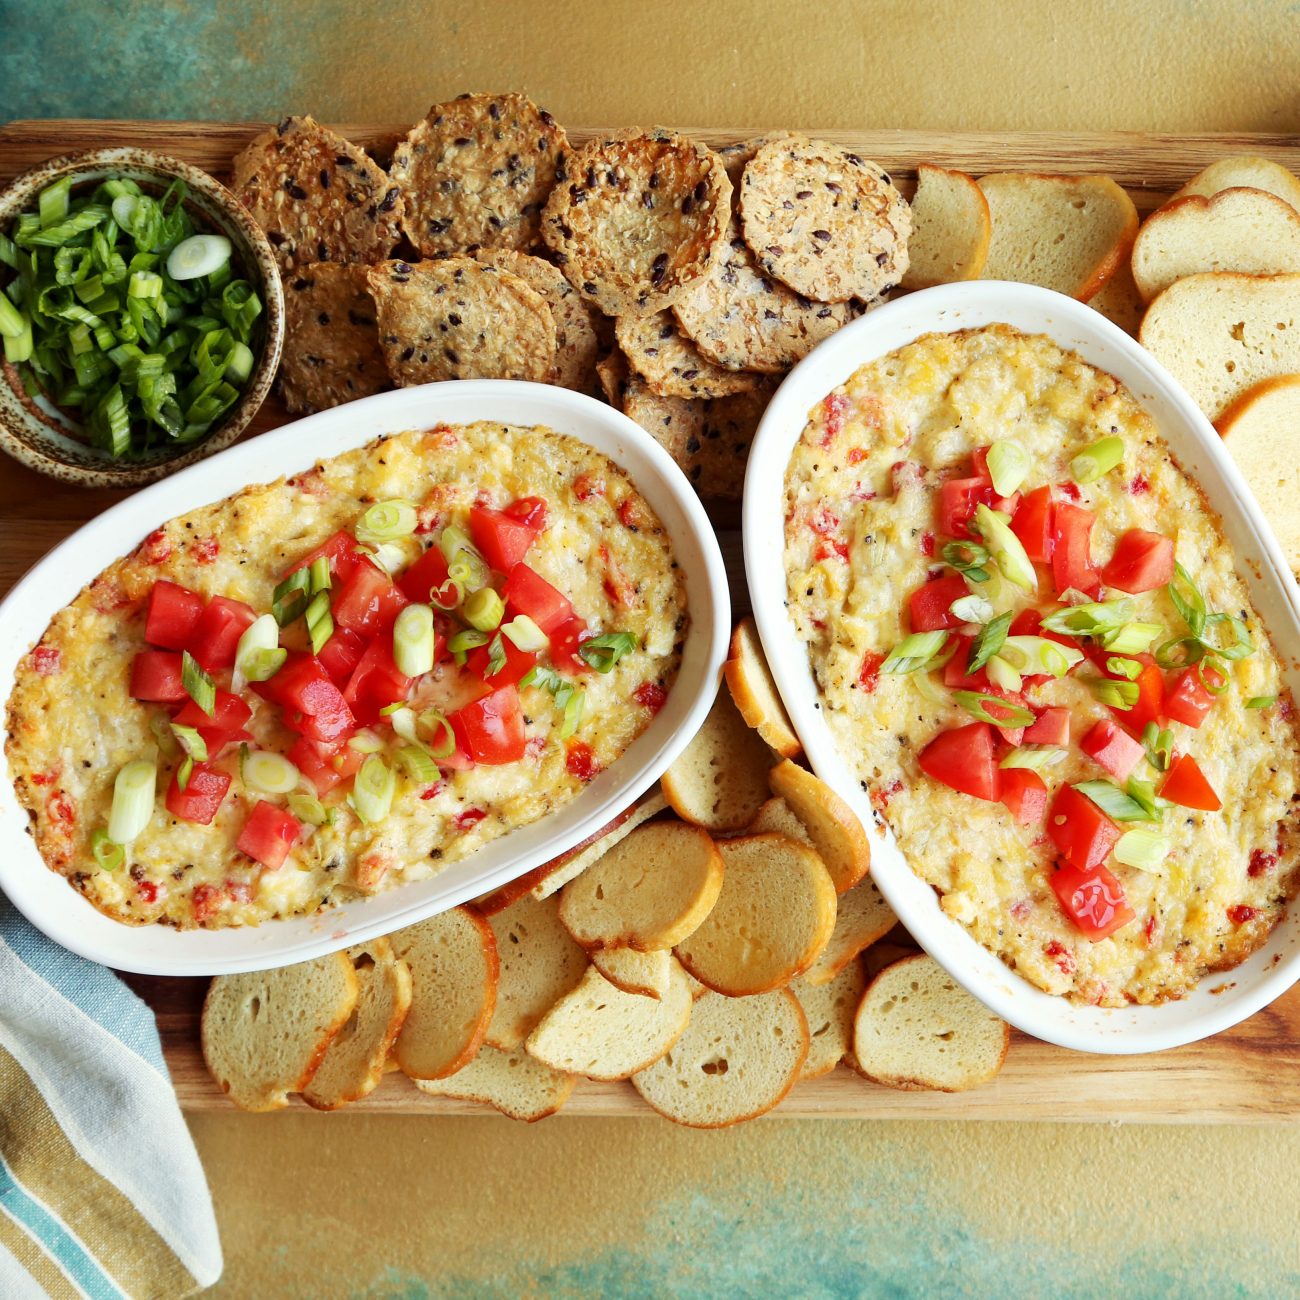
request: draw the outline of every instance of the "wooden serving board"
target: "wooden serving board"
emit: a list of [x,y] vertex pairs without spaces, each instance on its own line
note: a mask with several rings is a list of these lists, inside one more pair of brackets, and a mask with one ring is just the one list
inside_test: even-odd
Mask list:
[[[1005,1068],[992,1084],[966,1094],[907,1093],[874,1086],[842,1067],[824,1078],[799,1084],[774,1114],[784,1117],[913,1118],[1166,1122],[1300,1122],[1300,990],[1299,986],[1247,1022],[1210,1040],[1147,1057],[1089,1056],[1068,1052],[1015,1033]],[[1184,136],[1126,133],[944,133],[901,131],[818,131],[880,162],[909,189],[920,160],[982,174],[994,171],[1106,172],[1129,189],[1140,211],[1151,210],[1202,167],[1229,154],[1264,155],[1300,172],[1300,136],[1239,134]],[[12,123],[0,129],[0,184],[49,157],[115,144],[162,149],[224,178],[232,157],[265,124],[49,121]],[[122,497],[122,492],[65,487],[0,456],[0,597],[45,551]],[[198,1019],[206,980],[127,976],[128,982],[155,1010],[177,1094],[186,1110],[231,1109],[204,1069],[198,1042]],[[474,1104],[427,1097],[395,1074],[357,1108],[372,1113],[483,1114]],[[629,1085],[583,1082],[561,1114],[622,1116],[652,1113]],[[337,130],[383,157],[406,129],[406,125],[340,124]],[[761,129],[684,129],[715,146],[762,133]],[[248,437],[286,422],[287,415],[273,398],[254,421]],[[603,132],[593,128],[569,131],[577,143]],[[742,581],[735,603],[748,607]]]

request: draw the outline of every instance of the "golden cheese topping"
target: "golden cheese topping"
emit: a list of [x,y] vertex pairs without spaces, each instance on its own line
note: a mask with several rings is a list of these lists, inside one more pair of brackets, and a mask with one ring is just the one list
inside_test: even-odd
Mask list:
[[[1251,606],[1217,518],[1163,442],[1152,420],[1120,383],[1047,338],[998,326],[926,337],[863,367],[812,412],[787,470],[785,540],[789,609],[810,657],[831,732],[911,865],[940,895],[942,908],[1021,975],[1049,992],[1107,1007],[1181,997],[1205,972],[1234,966],[1262,944],[1300,885],[1296,833],[1300,764],[1292,707],[1262,621]],[[908,634],[908,598],[941,564],[937,501],[943,480],[970,475],[972,451],[1001,438],[1015,438],[1033,464],[1021,491],[1070,481],[1070,461],[1088,445],[1111,435],[1124,440],[1122,464],[1077,492],[1078,504],[1096,514],[1091,553],[1102,562],[1130,528],[1172,537],[1177,557],[1212,609],[1237,613],[1254,639],[1256,653],[1225,665],[1230,682],[1199,730],[1171,722],[1177,750],[1191,753],[1223,802],[1219,813],[1167,808],[1160,829],[1173,845],[1163,864],[1149,872],[1107,860],[1136,916],[1108,937],[1091,943],[1063,912],[1049,881],[1057,859],[1043,823],[1019,825],[1006,807],[957,792],[922,774],[916,755],[939,731],[972,722],[935,673],[879,674],[880,661]],[[1066,705],[1072,712],[1072,741],[1065,760],[1043,773],[1049,788],[1106,776],[1077,746],[1082,733],[1112,713],[1088,690],[1081,673],[1026,688],[1031,705]],[[1163,624],[1171,638],[1186,630],[1163,587],[1133,597],[1137,620]],[[1043,603],[1003,582],[999,610]],[[1278,697],[1273,707],[1246,709],[1247,699]]]
[[[166,523],[129,556],[112,564],[55,617],[39,643],[22,662],[8,706],[6,753],[42,857],[106,914],[125,922],[218,927],[292,916],[428,876],[513,829],[533,823],[572,799],[593,774],[613,764],[645,728],[677,675],[688,616],[684,581],[661,523],[621,468],[587,445],[548,429],[481,423],[396,434],[326,461],[298,476],[255,487]],[[170,816],[161,795],[176,762],[162,761],[154,814],[117,871],[98,870],[89,837],[107,822],[115,775],[126,762],[158,752],[151,721],[165,711],[130,697],[132,657],[144,647],[144,605],[156,579],[170,579],[206,596],[229,596],[265,613],[282,576],[336,531],[353,529],[371,503],[406,499],[419,505],[419,534],[401,540],[410,561],[448,524],[464,528],[475,502],[500,508],[521,497],[541,497],[547,502],[547,526],[527,553],[527,564],[567,597],[592,630],[632,633],[636,644],[608,673],[585,673],[586,714],[574,739],[586,747],[573,763],[573,742],[559,738],[563,715],[546,689],[520,687],[528,743],[524,760],[447,772],[433,784],[419,785],[402,775],[388,818],[366,825],[346,802],[347,784],[324,798],[333,820],[305,836],[274,872],[237,851],[235,841],[259,795],[243,786],[236,747],[228,747],[215,764],[232,776],[231,790],[209,826]],[[447,660],[415,683],[413,705],[450,711],[479,694]],[[285,753],[295,739],[277,709],[247,691],[254,746]],[[304,640],[302,625],[284,630],[283,644]]]

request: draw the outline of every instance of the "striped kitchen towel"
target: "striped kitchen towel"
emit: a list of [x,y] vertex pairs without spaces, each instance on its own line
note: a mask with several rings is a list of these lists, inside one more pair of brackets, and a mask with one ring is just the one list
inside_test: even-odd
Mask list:
[[213,1284],[221,1274],[222,1258],[211,1200],[204,1174],[174,1095],[151,1010],[108,970],[65,951],[34,928],[0,895],[0,1295],[9,1300],[32,1297],[179,1297]]

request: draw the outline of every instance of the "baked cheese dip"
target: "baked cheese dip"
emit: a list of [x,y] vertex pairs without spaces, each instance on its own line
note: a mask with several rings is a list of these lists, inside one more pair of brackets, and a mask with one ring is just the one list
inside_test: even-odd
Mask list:
[[664,528],[623,471],[595,449],[548,429],[478,423],[391,435],[286,480],[254,487],[169,522],[101,574],[60,613],[21,664],[9,703],[7,756],[42,858],[103,912],[122,922],[217,928],[293,916],[421,878],[561,806],[625,751],[663,704],[675,680],[687,624],[686,588]]
[[787,467],[785,548],[789,611],[808,650],[830,730],[913,869],[939,893],[943,909],[1007,964],[1045,991],[1105,1007],[1181,998],[1205,972],[1233,967],[1263,943],[1300,885],[1296,830],[1300,748],[1277,657],[1237,575],[1218,519],[1170,453],[1149,416],[1121,384],[1049,339],[998,326],[925,337],[861,368],[814,410]]

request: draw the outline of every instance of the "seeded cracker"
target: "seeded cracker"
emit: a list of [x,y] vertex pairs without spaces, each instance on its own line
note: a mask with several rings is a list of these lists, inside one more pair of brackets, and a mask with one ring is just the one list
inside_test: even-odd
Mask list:
[[391,175],[403,192],[405,203],[404,229],[424,256],[485,248],[525,249],[538,242],[541,210],[554,184],[557,159],[567,147],[566,134],[551,116],[520,93],[469,94],[433,107],[394,151]]
[[513,250],[484,250],[476,255],[478,260],[521,278],[545,300],[554,317],[557,345],[557,368],[553,383],[591,395],[596,389],[595,365],[601,349],[595,327],[593,311],[557,268],[543,259]]
[[679,324],[705,357],[726,368],[779,374],[803,358],[815,346],[850,320],[848,304],[815,302],[797,293],[761,270],[741,235],[739,224],[733,219],[728,231],[728,245],[702,282],[673,308]]
[[661,443],[683,470],[703,499],[740,501],[748,451],[761,416],[773,389],[767,383],[759,391],[718,399],[688,399],[658,396],[634,375],[628,378],[623,397],[623,411]]
[[355,264],[320,263],[302,267],[284,280],[286,317],[285,343],[277,382],[288,412],[296,414],[319,411],[391,388],[391,382],[379,344],[376,307],[366,288],[367,267]]
[[788,132],[775,132],[724,146],[715,151],[722,161],[733,188],[733,211],[738,207],[742,190],[742,181],[744,169],[762,147],[771,141],[787,138]]
[[791,135],[765,144],[745,168],[740,206],[744,238],[764,270],[804,296],[820,301],[871,300],[899,282],[908,265],[907,242],[911,228],[909,208],[884,171],[859,155],[826,142]]
[[596,371],[601,390],[609,404],[619,410],[623,410],[625,393],[629,378],[629,369],[625,356],[616,348],[596,363]]
[[627,132],[592,142],[561,158],[555,185],[543,215],[542,235],[568,280],[607,315],[648,314],[669,307],[703,276],[723,236],[729,211],[731,188],[720,160],[703,145],[658,127],[647,133]]
[[414,264],[392,260],[370,269],[367,283],[378,307],[380,340],[391,376],[399,386],[454,379],[503,378],[548,382],[555,372],[556,332],[553,317],[543,298],[518,277],[464,256]]
[[314,262],[375,262],[388,256],[399,239],[402,205],[399,190],[365,152],[306,116],[285,118],[276,128],[255,138],[234,160],[232,188],[264,230],[286,271]]
[[654,393],[663,396],[714,398],[752,391],[758,383],[757,376],[721,368],[706,358],[691,340],[685,336],[672,312],[662,311],[646,316],[622,316],[616,321],[616,337],[629,362]]

